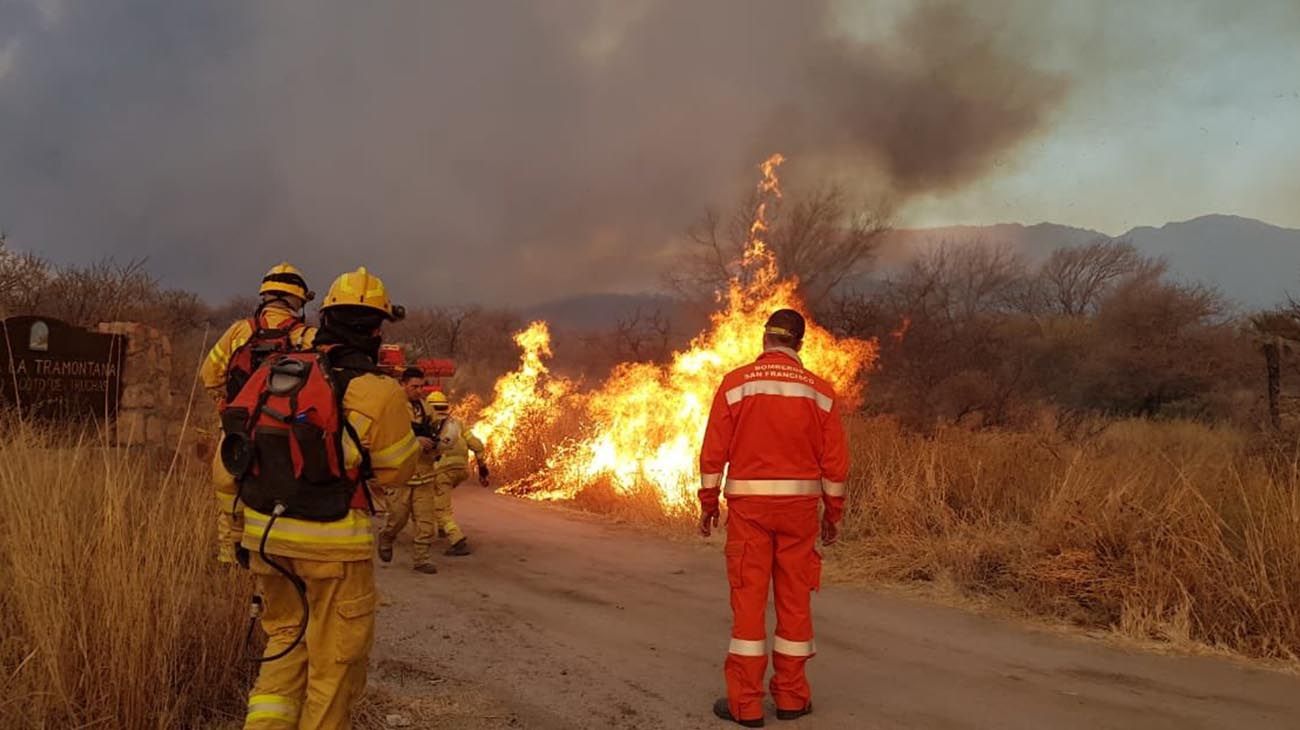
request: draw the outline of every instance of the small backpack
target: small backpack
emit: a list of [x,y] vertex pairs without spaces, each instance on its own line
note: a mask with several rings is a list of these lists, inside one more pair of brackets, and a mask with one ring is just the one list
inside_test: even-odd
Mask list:
[[448,415],[441,423],[434,437],[435,445],[435,453],[441,456],[452,452],[462,436],[463,427],[460,421]]
[[304,324],[299,318],[290,318],[279,327],[262,327],[260,313],[248,321],[253,332],[248,341],[233,351],[226,368],[226,402],[231,403],[248,382],[252,375],[267,358],[274,354],[291,352],[297,349],[293,340],[293,331]]
[[[323,523],[344,518],[350,509],[368,509],[371,502],[363,481],[370,476],[369,456],[342,409],[342,398],[351,379],[367,370],[331,366],[328,349],[277,354],[263,362],[222,412],[224,436],[221,446],[222,463],[239,484],[238,499],[256,511],[271,515],[277,505],[284,505],[284,516]],[[362,456],[360,468],[346,469],[342,438],[351,438]]]

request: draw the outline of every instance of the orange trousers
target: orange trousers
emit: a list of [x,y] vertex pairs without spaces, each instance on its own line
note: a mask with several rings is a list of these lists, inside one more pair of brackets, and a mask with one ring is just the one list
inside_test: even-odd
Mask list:
[[763,717],[764,679],[767,666],[767,632],[765,623],[769,593],[774,594],[777,622],[772,647],[773,675],[769,688],[778,709],[801,710],[811,702],[811,690],[805,675],[805,663],[815,654],[811,608],[811,593],[820,587],[821,559],[815,548],[819,530],[819,498],[812,496],[746,496],[728,498],[729,513],[725,551],[733,617],[732,637],[724,671],[732,717],[747,720]]

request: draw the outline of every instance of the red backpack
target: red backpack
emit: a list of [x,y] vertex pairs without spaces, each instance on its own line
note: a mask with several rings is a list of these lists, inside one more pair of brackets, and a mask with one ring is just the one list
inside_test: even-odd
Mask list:
[[233,351],[226,368],[226,402],[231,403],[248,382],[252,375],[267,358],[274,354],[291,352],[297,349],[293,340],[293,331],[303,325],[303,321],[295,317],[289,318],[279,327],[262,327],[260,312],[248,320],[252,333],[248,341]]
[[[269,515],[281,504],[287,517],[323,522],[341,519],[352,509],[370,508],[370,498],[363,481],[370,476],[369,456],[344,413],[341,402],[350,380],[368,369],[333,367],[327,349],[277,354],[267,359],[252,373],[247,382],[222,411],[224,436],[221,446],[221,461],[239,484],[238,500],[259,512]],[[359,468],[348,470],[344,464],[343,437],[351,438],[363,457]]]

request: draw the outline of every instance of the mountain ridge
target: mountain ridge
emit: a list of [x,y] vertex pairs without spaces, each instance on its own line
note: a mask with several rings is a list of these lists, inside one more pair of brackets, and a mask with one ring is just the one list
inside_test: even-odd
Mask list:
[[[1171,221],[1158,226],[1136,226],[1115,237],[1095,230],[1043,221],[1031,224],[1008,222],[992,224],[899,229],[887,234],[878,255],[878,271],[898,266],[916,254],[918,246],[979,241],[990,244],[1008,244],[1032,259],[1040,260],[1060,248],[1101,240],[1123,240],[1131,242],[1143,255],[1163,257],[1176,277],[1213,284],[1234,301],[1248,309],[1270,308],[1286,301],[1290,291],[1300,292],[1300,231],[1244,216],[1212,213],[1180,221]],[[640,309],[672,311],[675,301],[669,295],[653,293],[635,294],[593,292],[541,302],[523,310],[526,316],[551,320],[556,325],[579,329],[599,329],[609,327]]]

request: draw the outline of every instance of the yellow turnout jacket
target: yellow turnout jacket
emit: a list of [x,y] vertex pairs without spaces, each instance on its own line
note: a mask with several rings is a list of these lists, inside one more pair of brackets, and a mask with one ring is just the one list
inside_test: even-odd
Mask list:
[[[248,317],[234,322],[217,341],[202,364],[200,371],[200,379],[205,389],[217,404],[221,404],[226,398],[227,371],[232,354],[249,341],[254,333],[254,329]],[[285,323],[297,316],[288,306],[277,301],[272,301],[262,311],[260,316],[262,328],[275,329],[283,327]],[[303,349],[310,347],[315,336],[316,328],[301,324],[291,329],[290,338],[296,348]]]

